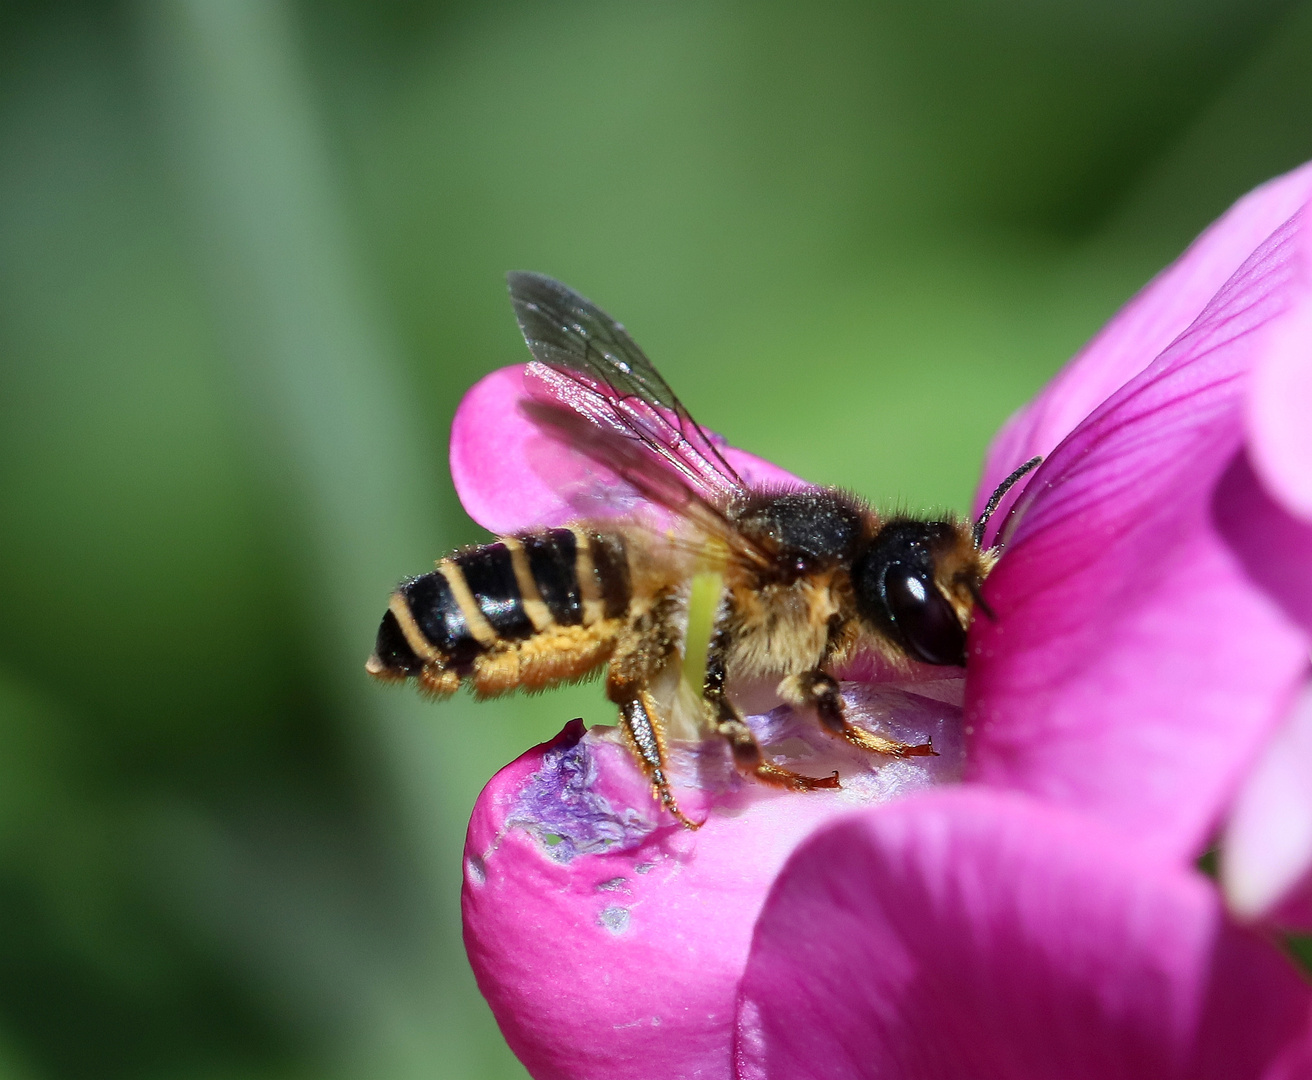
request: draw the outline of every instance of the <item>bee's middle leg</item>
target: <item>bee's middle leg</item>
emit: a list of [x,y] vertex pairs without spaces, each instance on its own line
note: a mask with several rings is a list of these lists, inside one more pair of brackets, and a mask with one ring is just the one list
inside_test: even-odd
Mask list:
[[826,672],[817,668],[805,673],[786,677],[777,688],[780,697],[792,705],[800,707],[814,707],[818,716],[827,729],[866,751],[900,757],[936,755],[931,743],[907,744],[871,733],[853,724],[847,719],[837,680]]
[[724,656],[727,642],[723,631],[717,631],[713,636],[708,654],[703,696],[710,709],[717,733],[729,743],[736,768],[742,773],[751,775],[770,785],[801,791],[840,788],[838,771],[827,777],[812,777],[784,768],[766,760],[760,746],[750,728],[727,697],[725,689],[726,676]]

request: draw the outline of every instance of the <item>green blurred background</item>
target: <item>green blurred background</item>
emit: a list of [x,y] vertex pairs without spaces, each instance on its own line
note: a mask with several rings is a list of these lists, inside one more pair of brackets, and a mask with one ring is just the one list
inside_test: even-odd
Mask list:
[[697,415],[742,445],[814,480],[847,484],[888,505],[966,507],[988,437],[1122,301],[1241,192],[1312,155],[1312,4],[1269,0],[924,0],[921,4],[664,0],[660,3],[147,0],[0,4],[0,1058],[0,1080],[75,1077],[200,1079],[522,1077],[473,985],[458,939],[459,852],[469,806],[493,770],[576,715],[608,719],[594,687],[477,708],[463,698],[438,707],[368,683],[361,668],[391,585],[481,532],[460,511],[445,468],[448,423],[462,391],[487,370],[524,359],[503,287],[506,269],[535,268],[565,279],[626,321]]

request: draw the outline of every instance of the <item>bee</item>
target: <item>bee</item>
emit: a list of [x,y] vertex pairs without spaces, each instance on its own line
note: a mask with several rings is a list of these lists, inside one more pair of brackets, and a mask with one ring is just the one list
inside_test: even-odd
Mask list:
[[381,680],[414,680],[429,693],[446,696],[468,682],[479,697],[538,690],[605,670],[605,693],[617,708],[624,737],[660,804],[684,826],[697,827],[680,809],[668,781],[667,729],[689,633],[691,581],[709,566],[717,589],[694,724],[702,733],[726,741],[737,771],[764,783],[798,791],[838,787],[838,774],[814,777],[785,768],[768,759],[735,701],[735,688],[765,682],[784,703],[812,710],[826,730],[868,752],[902,757],[934,753],[931,745],[892,741],[849,722],[834,671],[865,650],[898,670],[921,664],[965,666],[967,629],[998,550],[981,546],[984,526],[1005,492],[1039,461],[1027,462],[1000,485],[974,527],[952,517],[879,516],[865,502],[839,489],[807,486],[765,487],[748,484],[727,459],[718,440],[697,424],[626,330],[588,300],[546,275],[513,272],[507,277],[515,314],[533,360],[525,370],[537,423],[617,477],[614,502],[623,512],[552,523],[449,554],[431,571],[403,582],[390,598],[366,671]]

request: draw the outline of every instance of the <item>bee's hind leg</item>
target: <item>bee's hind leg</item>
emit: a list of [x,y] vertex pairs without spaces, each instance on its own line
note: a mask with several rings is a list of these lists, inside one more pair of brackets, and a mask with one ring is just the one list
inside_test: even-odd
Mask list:
[[743,774],[751,775],[768,784],[798,791],[840,788],[839,775],[836,771],[827,777],[812,777],[784,768],[766,760],[760,746],[751,730],[726,696],[724,655],[726,642],[723,631],[718,631],[713,635],[708,654],[703,696],[710,709],[717,733],[729,743],[736,768]]
[[677,633],[672,620],[673,602],[665,597],[632,621],[622,633],[607,670],[606,691],[608,698],[617,705],[628,744],[663,807],[685,827],[694,830],[701,826],[684,815],[673,794],[666,771],[666,754],[659,710],[653,694],[647,689],[677,650]]
[[621,717],[629,744],[652,786],[654,793],[666,810],[688,829],[695,830],[701,827],[701,823],[695,822],[685,816],[675,799],[665,772],[665,754],[659,726],[655,719],[655,704],[650,693],[644,690],[620,704]]
[[821,721],[827,729],[866,751],[900,757],[936,755],[931,743],[906,744],[871,733],[853,724],[847,719],[837,680],[823,670],[815,669],[800,675],[794,675],[784,679],[777,688],[780,697],[792,705],[800,707],[813,706]]

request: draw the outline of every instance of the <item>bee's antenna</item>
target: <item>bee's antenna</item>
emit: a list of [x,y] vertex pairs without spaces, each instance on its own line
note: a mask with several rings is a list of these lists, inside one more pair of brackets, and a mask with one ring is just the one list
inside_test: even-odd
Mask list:
[[1018,467],[1002,481],[992,493],[985,507],[973,527],[972,536],[975,547],[980,548],[986,526],[1001,501],[1012,487],[1028,473],[1040,465],[1043,459],[1041,456],[1035,456]]

